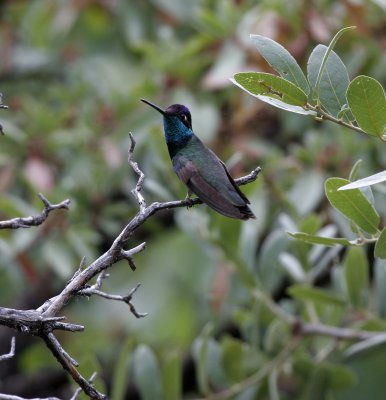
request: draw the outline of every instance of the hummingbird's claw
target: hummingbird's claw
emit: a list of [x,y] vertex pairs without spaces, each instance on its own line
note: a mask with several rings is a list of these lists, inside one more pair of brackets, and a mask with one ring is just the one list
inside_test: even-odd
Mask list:
[[187,205],[187,209],[192,208],[194,204],[192,202],[193,199],[192,198],[193,192],[189,189],[185,198],[184,201],[189,202]]

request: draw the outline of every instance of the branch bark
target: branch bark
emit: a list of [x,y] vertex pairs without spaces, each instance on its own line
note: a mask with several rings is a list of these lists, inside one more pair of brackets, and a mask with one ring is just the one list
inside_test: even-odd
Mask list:
[[16,343],[15,337],[12,337],[11,342],[11,347],[9,352],[5,354],[1,355],[0,356],[0,362],[4,360],[9,359],[13,357],[14,357],[15,353],[15,341]]
[[[21,397],[13,395],[5,394],[1,394],[0,392],[0,400],[27,400],[27,399]],[[47,398],[32,398],[28,399],[29,400],[62,400],[56,397],[49,397]]]
[[43,194],[39,193],[38,195],[44,205],[43,211],[39,215],[24,217],[19,217],[4,221],[0,221],[0,229],[12,229],[27,228],[40,225],[47,219],[49,214],[54,210],[61,209],[69,209],[70,200],[67,199],[57,204],[52,204],[45,198]]
[[[108,276],[106,271],[118,261],[127,260],[130,268],[135,271],[134,256],[145,249],[146,243],[144,242],[127,250],[125,248],[128,241],[139,227],[153,215],[160,210],[191,206],[202,203],[199,199],[189,199],[159,203],[155,202],[147,206],[145,198],[141,193],[145,176],[133,158],[135,143],[134,137],[130,134],[131,144],[128,153],[128,162],[131,167],[139,176],[135,188],[131,191],[139,206],[139,210],[123,229],[113,242],[107,251],[87,266],[83,258],[80,266],[73,276],[58,295],[46,301],[36,310],[17,310],[0,308],[0,324],[23,332],[41,337],[57,360],[84,392],[92,399],[105,400],[106,396],[95,389],[92,383],[92,379],[87,380],[77,371],[78,364],[63,348],[54,334],[54,330],[64,330],[74,332],[85,330],[83,326],[63,322],[64,317],[57,316],[73,297],[98,295],[109,300],[121,301],[127,304],[131,313],[138,318],[145,317],[147,313],[138,313],[131,301],[139,286],[135,286],[126,296],[115,295],[106,293],[101,290],[103,279]],[[42,213],[35,216],[20,218],[15,218],[8,221],[0,222],[0,229],[13,229],[24,228],[39,225],[46,220],[50,212],[56,209],[68,209],[70,201],[66,200],[57,204],[51,204],[43,195],[39,194],[44,206]],[[238,185],[243,185],[255,181],[261,169],[258,167],[246,176],[235,180]],[[91,285],[88,283],[97,276],[95,284]]]

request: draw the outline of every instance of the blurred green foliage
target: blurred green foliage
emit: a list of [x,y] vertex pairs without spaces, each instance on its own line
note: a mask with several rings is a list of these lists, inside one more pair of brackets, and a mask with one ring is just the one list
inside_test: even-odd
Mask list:
[[[139,208],[129,193],[137,179],[126,162],[130,131],[137,141],[135,159],[146,175],[144,193],[148,202],[184,198],[185,190],[173,172],[164,143],[160,117],[138,101],[143,96],[163,106],[183,102],[192,112],[194,131],[230,166],[234,176],[241,176],[259,164],[264,170],[257,182],[244,187],[258,220],[244,223],[220,216],[203,206],[160,213],[147,221],[128,246],[146,240],[148,248],[136,258],[137,270],[133,273],[124,262],[114,266],[103,287],[106,292],[125,294],[139,281],[142,285],[134,300],[137,310],[150,315],[137,321],[124,305],[100,299],[74,301],[63,311],[69,320],[86,326],[86,332],[61,336],[64,347],[79,363],[86,377],[98,370],[97,386],[117,400],[139,394],[143,399],[204,397],[240,382],[240,391],[223,398],[248,399],[383,399],[386,388],[383,373],[385,346],[349,352],[351,344],[320,337],[305,338],[298,344],[291,331],[254,293],[255,289],[273,297],[284,312],[296,314],[307,321],[379,331],[385,329],[386,263],[367,255],[366,247],[345,253],[339,248],[317,246],[291,239],[285,231],[315,234],[322,229],[331,236],[353,237],[349,222],[328,205],[322,184],[328,176],[347,178],[354,163],[362,158],[361,177],[373,174],[386,166],[385,148],[379,141],[337,125],[279,111],[248,96],[228,81],[236,71],[269,70],[248,38],[250,33],[271,37],[290,51],[304,69],[311,50],[319,43],[326,44],[342,26],[357,25],[359,29],[342,37],[335,49],[347,66],[350,78],[365,73],[386,85],[386,45],[380,38],[386,28],[385,8],[382,2],[234,0],[70,1],[51,0],[11,1],[1,2],[0,33],[0,88],[9,110],[0,110],[0,122],[6,134],[0,137],[0,219],[37,213],[43,208],[36,193],[41,192],[52,202],[71,198],[71,212],[56,212],[42,227],[0,233],[0,306],[34,308],[63,287],[85,255],[89,263],[105,250]],[[17,336],[17,365],[1,363],[0,391],[26,396],[41,395],[11,384],[17,376],[27,381],[54,362],[38,340],[23,345],[24,335]],[[385,220],[383,187],[374,192],[375,207]],[[70,387],[66,380],[48,393],[69,398]],[[1,328],[1,344],[7,352],[9,330]],[[354,281],[355,291],[346,290],[347,280]]]

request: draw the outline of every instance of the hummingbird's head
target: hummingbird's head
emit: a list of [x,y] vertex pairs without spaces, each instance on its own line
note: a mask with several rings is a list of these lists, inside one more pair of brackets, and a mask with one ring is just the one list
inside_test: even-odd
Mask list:
[[192,128],[192,124],[191,115],[189,110],[186,106],[178,104],[174,104],[170,106],[164,110],[158,106],[144,99],[140,99],[145,103],[155,109],[163,115],[164,119],[164,129],[167,142],[175,142],[184,140],[189,138],[193,135]]
[[170,106],[164,111],[164,115],[168,118],[176,118],[184,124],[187,128],[192,129],[192,124],[190,111],[189,110],[186,106],[178,104],[174,104]]

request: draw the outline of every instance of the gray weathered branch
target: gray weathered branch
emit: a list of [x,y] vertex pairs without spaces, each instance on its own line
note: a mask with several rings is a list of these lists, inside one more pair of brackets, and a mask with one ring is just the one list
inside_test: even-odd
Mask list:
[[71,200],[67,199],[57,204],[52,204],[45,198],[43,194],[40,193],[38,194],[44,205],[43,211],[39,215],[24,217],[19,217],[4,221],[0,221],[0,229],[12,229],[27,228],[40,225],[45,221],[50,213],[54,210],[60,209],[64,209],[68,210],[70,202]]
[[[8,106],[2,103],[2,95],[0,92],[0,109],[8,109]],[[4,133],[2,125],[0,123],[0,134],[3,135],[4,135]]]
[[1,361],[12,358],[15,354],[15,344],[16,340],[15,337],[12,337],[11,342],[11,347],[9,352],[5,354],[1,355],[0,356],[0,361]]
[[3,394],[0,393],[0,400],[62,400],[56,397],[40,398],[32,398],[26,399],[15,395]]
[[16,330],[33,335],[39,335],[44,332],[58,330],[77,332],[85,330],[83,326],[69,323],[62,322],[66,317],[46,317],[36,310],[18,310],[0,307],[0,325],[7,326]]
[[[0,308],[0,325],[5,325],[23,332],[39,336],[44,340],[47,346],[62,366],[71,376],[78,385],[80,389],[92,399],[105,400],[106,396],[95,389],[92,383],[93,379],[86,380],[77,369],[78,363],[63,348],[54,334],[54,330],[65,330],[73,332],[84,330],[83,326],[63,322],[64,317],[57,316],[68,302],[75,296],[99,296],[110,300],[121,301],[128,305],[131,312],[136,318],[145,317],[147,313],[138,313],[131,301],[139,286],[135,286],[126,296],[115,295],[106,293],[101,290],[102,280],[109,275],[105,272],[118,261],[127,260],[130,268],[135,271],[134,256],[145,249],[146,243],[142,243],[126,251],[125,246],[136,230],[148,219],[160,210],[191,206],[202,203],[199,199],[191,199],[159,203],[155,202],[147,206],[145,199],[141,193],[145,176],[133,158],[133,154],[135,147],[135,140],[130,133],[131,144],[128,154],[128,163],[138,176],[136,187],[131,191],[139,206],[139,211],[127,224],[113,242],[107,251],[87,266],[84,258],[81,262],[80,266],[59,294],[47,300],[38,309],[24,311]],[[69,199],[53,206],[43,195],[39,195],[44,204],[44,209],[40,215],[14,219],[7,221],[0,222],[0,229],[16,229],[39,225],[45,221],[51,211],[62,208],[67,209],[69,204]],[[235,180],[237,184],[242,185],[252,182],[256,179],[260,171],[259,167],[246,176]],[[96,277],[96,283],[90,286],[90,281]]]

